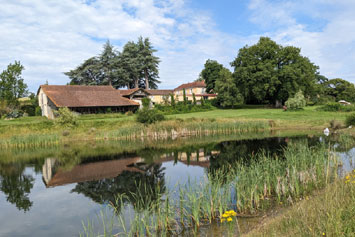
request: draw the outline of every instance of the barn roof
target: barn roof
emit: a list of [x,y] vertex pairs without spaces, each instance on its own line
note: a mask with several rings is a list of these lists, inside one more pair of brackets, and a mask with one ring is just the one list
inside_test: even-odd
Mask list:
[[187,83],[183,84],[176,88],[175,87],[175,91],[178,90],[186,89],[191,88],[201,88],[206,87],[206,85],[204,81],[195,81],[197,82]]
[[120,106],[138,106],[139,104],[133,101],[126,98],[122,97],[118,91],[111,86],[93,86],[71,85],[41,85],[40,87],[44,92],[57,107],[97,107]]
[[118,90],[120,94],[120,95],[124,96],[128,96],[131,95],[140,90],[146,92],[144,93],[151,94],[148,91],[142,88],[135,88],[131,89],[120,89]]
[[146,90],[152,95],[168,95],[173,94],[173,90],[164,90],[152,89],[150,90]]

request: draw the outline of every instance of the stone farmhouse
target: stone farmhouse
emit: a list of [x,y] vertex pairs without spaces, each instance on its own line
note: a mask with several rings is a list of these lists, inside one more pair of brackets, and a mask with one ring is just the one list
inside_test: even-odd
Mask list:
[[192,101],[194,93],[196,100],[201,100],[202,98],[206,100],[215,98],[217,94],[208,94],[205,92],[206,84],[202,81],[189,83],[183,84],[173,90],[153,90],[140,88],[128,89],[116,89],[111,86],[92,86],[70,85],[41,85],[37,93],[39,104],[42,110],[42,115],[52,119],[55,117],[55,111],[62,107],[66,107],[75,112],[82,113],[93,113],[104,112],[108,110],[115,112],[119,112],[136,111],[141,105],[142,98],[150,98],[153,104],[160,104],[168,102],[171,100],[171,95],[173,95],[176,101],[183,101],[183,92],[185,89],[185,93],[188,100]]

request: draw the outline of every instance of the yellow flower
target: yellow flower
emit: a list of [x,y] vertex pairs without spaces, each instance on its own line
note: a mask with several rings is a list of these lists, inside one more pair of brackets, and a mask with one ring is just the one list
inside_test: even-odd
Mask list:
[[221,224],[222,223],[226,220],[222,218],[221,220]]
[[350,175],[348,175],[347,174],[346,179],[350,179]]
[[229,222],[231,222],[233,219],[230,217],[228,217],[227,220]]
[[325,236],[325,233],[323,231],[323,236]]
[[221,216],[224,218],[230,217],[229,216],[229,214],[225,213]]
[[346,184],[350,182],[350,180],[346,180],[345,182]]

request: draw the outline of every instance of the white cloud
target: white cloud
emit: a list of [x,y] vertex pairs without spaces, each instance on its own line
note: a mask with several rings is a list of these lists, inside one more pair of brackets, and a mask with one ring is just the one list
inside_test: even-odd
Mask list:
[[123,42],[118,46],[119,50],[127,40],[136,40],[139,36],[150,37],[154,46],[158,49],[158,55],[162,60],[160,74],[163,88],[174,87],[182,83],[196,79],[205,61],[208,57],[214,58],[221,54],[224,59],[226,50],[221,46],[228,44],[233,41],[230,37],[215,30],[213,20],[208,16],[185,8],[184,1],[164,0],[155,1],[151,0],[143,1],[133,0],[98,0],[88,4],[81,0],[66,0],[58,1],[36,0],[31,1],[14,0],[1,2],[0,12],[0,43],[0,68],[4,69],[11,62],[19,59],[26,69],[23,75],[31,90],[34,91],[47,80],[51,84],[65,84],[70,80],[61,73],[74,68],[84,60],[99,53],[102,47],[102,40],[109,39],[114,42]]
[[[355,68],[355,31],[353,30],[355,23],[355,2],[350,0],[339,1],[321,0],[283,1],[281,4],[279,1],[255,0],[251,0],[249,7],[252,11],[251,22],[265,22],[264,26],[270,26],[271,23],[275,24],[272,30],[265,34],[269,36],[279,43],[296,46],[302,48],[302,54],[310,58],[316,64],[320,66],[320,73],[330,78],[340,77],[350,81],[355,82],[355,73],[352,68]],[[324,21],[323,26],[318,30],[309,30],[308,27],[315,23],[318,19]],[[302,21],[302,17],[297,16],[300,12],[309,18]],[[260,11],[264,14],[259,15]],[[275,22],[284,22],[278,24]],[[278,14],[274,15],[275,11]]]

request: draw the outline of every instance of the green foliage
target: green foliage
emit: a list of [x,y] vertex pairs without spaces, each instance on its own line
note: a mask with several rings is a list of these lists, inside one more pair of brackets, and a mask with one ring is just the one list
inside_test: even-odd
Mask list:
[[239,103],[243,103],[243,99],[236,85],[232,76],[232,73],[227,69],[222,68],[224,69],[220,70],[218,79],[216,80],[215,87],[215,91],[217,94],[217,101],[219,105],[223,108],[232,108]]
[[148,98],[146,97],[142,99],[142,104],[144,109],[149,109],[151,102],[152,101]]
[[62,108],[59,108],[59,109],[56,116],[57,117],[55,121],[58,125],[65,126],[73,126],[77,124],[77,117],[71,110],[66,107]]
[[306,105],[306,101],[302,92],[303,91],[298,91],[293,98],[289,98],[285,103],[285,105],[288,107],[286,108],[292,110],[296,110],[303,109]]
[[23,112],[17,109],[15,109],[11,110],[7,115],[6,113],[6,118],[10,119],[19,118],[23,116]]
[[350,112],[355,111],[355,106],[353,105],[345,105],[338,103],[334,102],[332,103],[328,103],[324,105],[317,109],[321,111],[338,112]]
[[209,103],[208,103],[201,105],[188,104],[186,105],[182,102],[180,102],[173,106],[166,105],[156,104],[154,108],[160,111],[166,115],[173,114],[179,114],[195,112],[199,112],[206,111],[214,109],[214,107]]
[[186,95],[186,91],[187,90],[183,89],[183,102],[186,106],[187,105],[188,99]]
[[336,101],[343,100],[354,102],[355,102],[355,88],[354,84],[342,79],[338,78],[334,79],[332,79],[327,81],[323,83],[324,89],[324,94],[331,97],[335,98]]
[[196,105],[197,104],[196,100],[195,93],[192,94],[193,98],[193,105]]
[[175,101],[174,94],[170,94],[171,106],[175,107],[174,106],[176,105]]
[[137,116],[137,122],[139,122],[145,124],[151,124],[156,122],[161,121],[165,119],[164,115],[159,111],[155,109],[153,109],[143,108],[143,109],[138,111]]
[[1,118],[5,115],[11,111],[11,110],[8,106],[6,101],[4,100],[0,100],[0,118]]
[[246,46],[239,50],[237,57],[231,64],[234,68],[234,76],[236,85],[243,94],[246,103],[263,103],[267,102],[272,103],[279,101],[283,102],[297,91],[302,90],[307,97],[316,93],[317,73],[318,67],[312,63],[307,57],[303,57],[300,53],[301,49],[291,46],[284,47],[266,37],[261,37],[258,43],[252,46]]
[[27,90],[27,86],[24,82],[24,80],[21,76],[23,69],[24,71],[24,66],[21,65],[20,62],[16,61],[15,60],[14,64],[10,64],[8,65],[6,70],[3,71],[0,75],[0,100],[6,100],[8,105],[17,105],[18,103],[18,99],[27,95],[28,91]]
[[215,83],[218,79],[220,75],[219,74],[222,69],[225,69],[221,63],[220,65],[217,61],[208,59],[204,65],[204,68],[201,73],[201,79],[205,81],[206,85],[206,91],[207,93],[211,93],[214,89],[215,87]]
[[124,87],[133,88],[144,87],[153,89],[157,88],[157,83],[160,83],[158,73],[159,58],[153,55],[156,51],[151,45],[149,39],[140,37],[137,43],[130,41],[125,44],[121,53],[114,49],[108,40],[104,45],[103,50],[98,56],[92,57],[86,60],[75,69],[65,73],[71,80],[70,85],[111,85],[117,88]]
[[37,106],[35,109],[35,116],[42,116],[42,112],[41,107]]
[[351,113],[351,114],[347,116],[345,122],[346,126],[354,126],[355,124],[355,113]]

